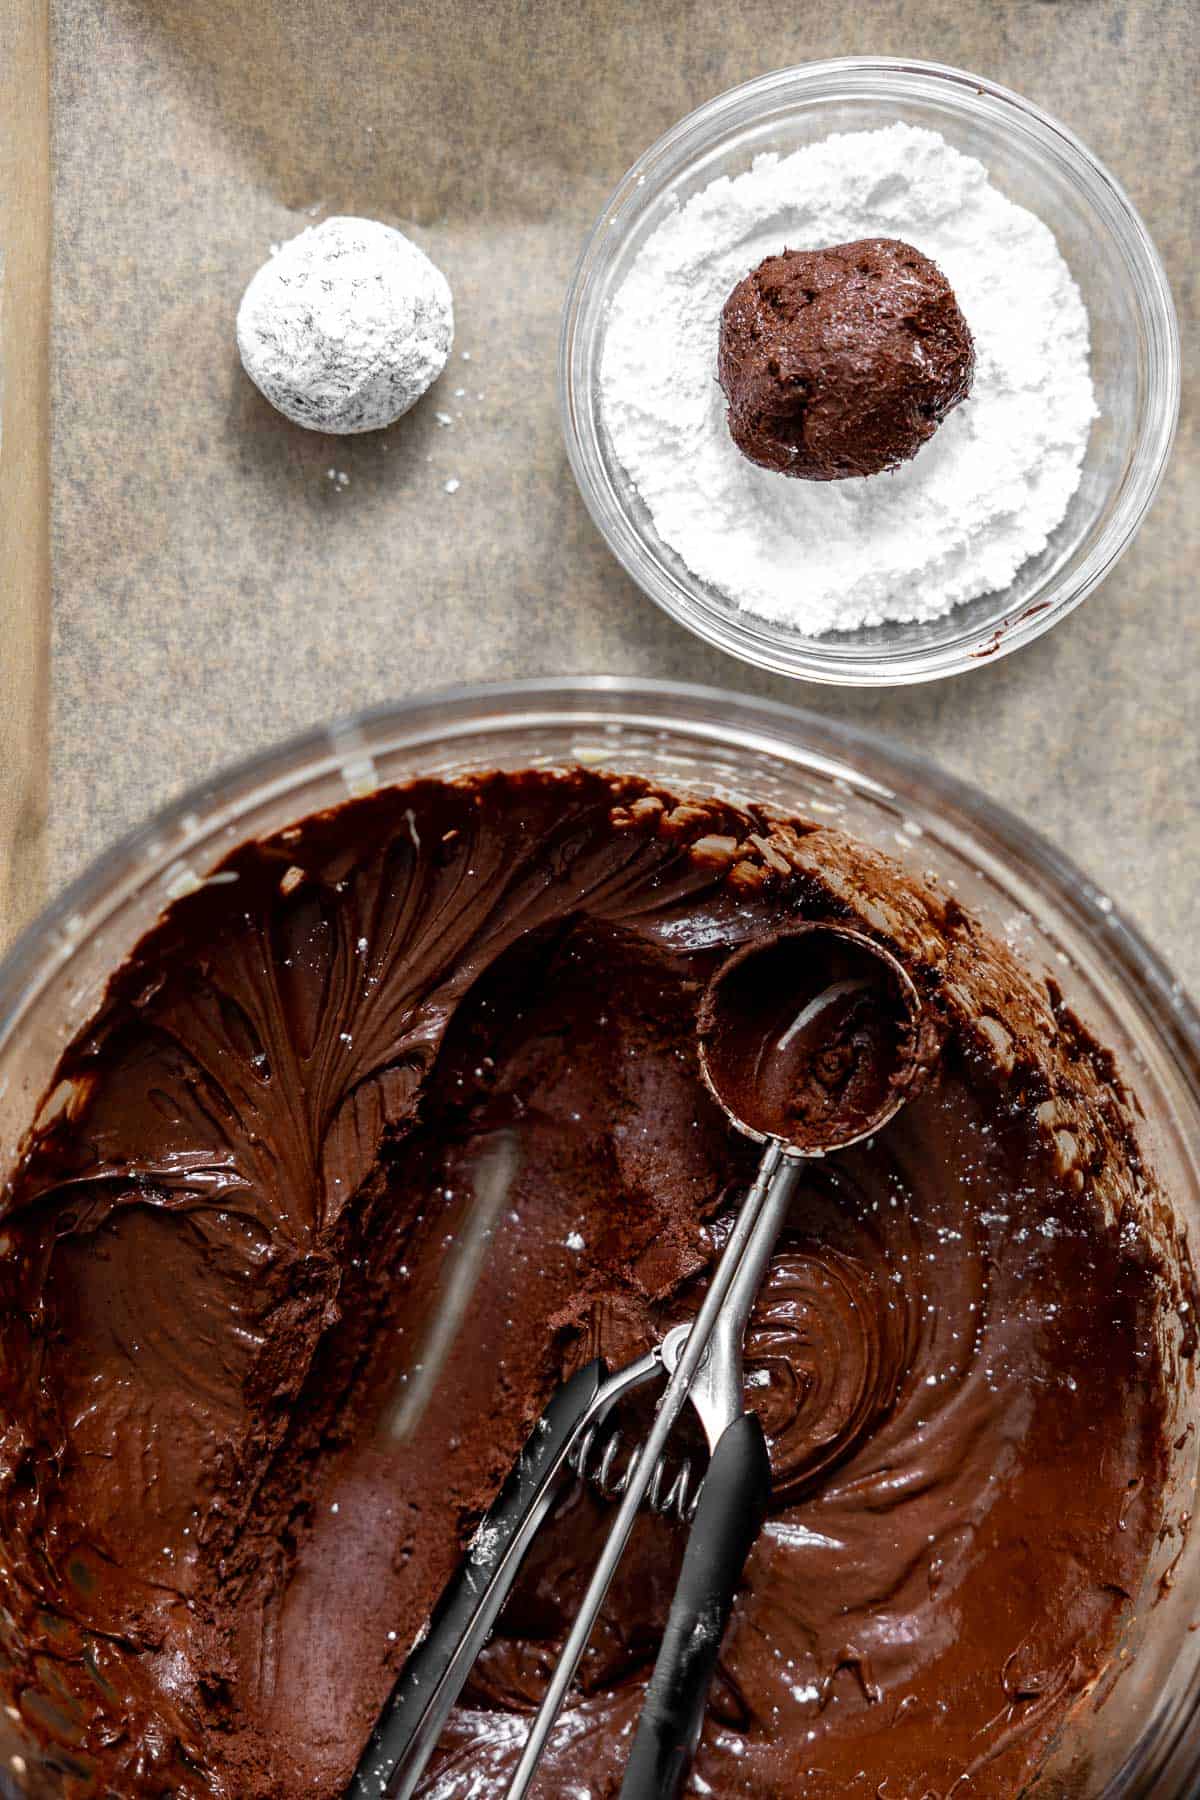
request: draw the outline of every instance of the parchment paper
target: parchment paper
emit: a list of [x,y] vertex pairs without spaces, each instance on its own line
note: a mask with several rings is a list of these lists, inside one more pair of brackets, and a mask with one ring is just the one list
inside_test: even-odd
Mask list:
[[[883,728],[967,776],[1039,823],[1110,888],[1194,984],[1200,977],[1193,884],[1200,836],[1194,582],[1199,559],[1194,393],[1165,491],[1140,539],[1103,591],[1036,647],[950,683],[865,697],[771,680],[704,648],[665,618],[623,578],[590,525],[566,468],[553,397],[558,309],[578,249],[608,191],[632,159],[679,115],[731,83],[780,64],[839,53],[892,52],[960,63],[1016,87],[1072,125],[1127,184],[1167,259],[1194,352],[1194,198],[1197,186],[1196,31],[1190,0],[879,0],[857,5],[746,0],[736,6],[487,0],[391,5],[338,0],[54,0],[54,723],[49,867],[54,884],[171,793],[231,758],[343,710],[460,678],[606,669],[698,678],[791,699]],[[448,376],[412,416],[384,437],[319,439],[275,416],[240,373],[232,329],[238,297],[270,245],[332,210],[372,214],[408,229],[446,271],[457,295],[458,348]]]

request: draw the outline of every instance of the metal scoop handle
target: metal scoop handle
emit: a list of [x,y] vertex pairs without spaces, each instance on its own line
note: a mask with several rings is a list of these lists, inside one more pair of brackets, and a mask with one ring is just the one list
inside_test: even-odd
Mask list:
[[[708,1692],[744,1565],[766,1517],[771,1488],[771,1468],[764,1435],[757,1415],[744,1411],[743,1338],[803,1166],[790,1159],[777,1164],[752,1233],[713,1329],[708,1353],[693,1382],[689,1397],[703,1424],[711,1451],[668,1620],[645,1698],[621,1790],[621,1800],[674,1800],[683,1791],[701,1733]],[[665,1361],[671,1367],[672,1349],[664,1343]]]
[[[725,1445],[722,1480],[712,1484],[712,1463],[705,1476],[681,1582],[668,1631],[654,1674],[664,1698],[663,1730],[678,1735],[680,1719],[694,1720],[697,1736],[717,1650],[745,1557],[760,1527],[770,1476],[757,1422],[742,1418],[741,1341],[747,1318],[799,1174],[799,1166],[774,1146],[768,1149],[722,1253],[697,1320],[674,1328],[647,1356],[611,1375],[599,1360],[576,1373],[553,1397],[433,1614],[428,1631],[409,1656],[346,1791],[345,1800],[412,1800],[444,1725],[515,1581],[523,1558],[559,1492],[581,1438],[625,1394],[665,1370],[670,1375],[649,1436],[632,1464],[621,1507],[509,1789],[510,1800],[525,1794],[677,1415],[691,1398],[714,1453]],[[683,1657],[687,1668],[676,1668],[676,1647],[690,1641],[697,1603],[715,1626],[712,1656]],[[762,1463],[748,1440],[757,1430]]]
[[[767,1259],[801,1168],[774,1143],[765,1150],[755,1180],[740,1209],[701,1306],[656,1409],[651,1429],[637,1458],[619,1508],[507,1790],[507,1800],[524,1800],[533,1782],[545,1745],[566,1697],[630,1535],[656,1465],[695,1382],[730,1295],[736,1289],[740,1306],[749,1287],[736,1286],[743,1261]],[[704,1408],[698,1404],[697,1409],[708,1430]],[[747,1310],[752,1301],[752,1292],[744,1300]]]
[[599,1420],[627,1392],[662,1372],[661,1347],[611,1376],[601,1360],[593,1361],[562,1385],[542,1414],[496,1502],[485,1516],[455,1576],[438,1601],[427,1632],[409,1656],[346,1791],[345,1800],[408,1800],[419,1784],[447,1718],[513,1586],[527,1550],[558,1495],[564,1478],[573,1478],[569,1461],[583,1431]]

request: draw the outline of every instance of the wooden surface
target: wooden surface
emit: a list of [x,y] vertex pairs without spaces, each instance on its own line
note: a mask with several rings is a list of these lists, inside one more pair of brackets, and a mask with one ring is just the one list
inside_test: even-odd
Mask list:
[[48,358],[49,342],[50,248],[47,15],[45,0],[24,0],[18,5],[0,4],[0,949],[44,887],[47,659],[50,594],[49,549]]
[[[1036,822],[1094,874],[1197,988],[1200,946],[1193,892],[1200,828],[1196,748],[1200,693],[1194,590],[1200,547],[1194,388],[1189,387],[1175,460],[1148,525],[1105,588],[1037,646],[949,683],[869,696],[802,686],[752,672],[697,643],[640,596],[609,557],[576,496],[561,445],[553,396],[560,300],[584,233],[622,170],[675,118],[719,90],[775,65],[843,53],[898,53],[961,64],[1018,89],[1073,127],[1128,187],[1168,263],[1190,356],[1195,357],[1196,32],[1188,0],[869,0],[856,6],[747,0],[735,8],[596,0],[383,7],[362,0],[54,0],[55,187],[53,404],[54,698],[49,866],[56,884],[152,807],[228,760],[336,713],[456,679],[601,670],[691,678],[788,699],[870,725],[924,751]],[[318,439],[275,416],[240,373],[232,328],[240,291],[270,245],[308,223],[309,211],[369,213],[408,227],[451,278],[458,309],[457,357],[438,394],[393,432],[354,440]],[[435,423],[449,389],[455,425]]]

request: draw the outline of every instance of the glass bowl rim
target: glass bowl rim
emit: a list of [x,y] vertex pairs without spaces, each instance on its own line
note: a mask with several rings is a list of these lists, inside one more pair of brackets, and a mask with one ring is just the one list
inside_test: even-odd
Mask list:
[[[824,684],[857,687],[898,686],[945,678],[992,664],[1050,630],[1102,584],[1137,534],[1161,485],[1175,437],[1180,407],[1181,359],[1178,322],[1166,273],[1150,234],[1123,186],[1073,131],[1020,94],[986,78],[940,62],[869,55],[827,59],[775,69],[723,91],[682,117],[645,150],[613,189],[583,243],[564,301],[560,324],[557,379],[560,422],[569,462],[585,507],[611,552],[641,591],[685,629],[728,654],[777,674]],[[951,98],[964,112],[981,103],[994,108],[1068,171],[1126,260],[1148,346],[1151,377],[1117,506],[1086,555],[1066,579],[1062,571],[999,622],[959,634],[941,645],[858,652],[714,606],[695,576],[683,581],[661,563],[609,480],[599,450],[599,410],[584,383],[600,315],[581,337],[580,324],[595,285],[604,278],[611,246],[622,242],[650,174],[694,140],[697,152],[710,142],[716,128],[798,87],[814,91],[836,80],[865,95]]]
[[187,856],[189,835],[206,840],[221,809],[232,809],[231,823],[250,809],[344,765],[370,734],[391,733],[396,741],[372,746],[377,753],[542,724],[666,724],[698,737],[783,758],[818,757],[835,772],[890,797],[889,775],[906,777],[942,816],[962,815],[1010,865],[1035,872],[1051,886],[1057,906],[1082,925],[1089,938],[1103,938],[1106,955],[1131,993],[1148,996],[1155,1029],[1200,1109],[1200,1011],[1153,946],[1065,853],[1000,802],[884,733],[792,704],[707,685],[614,673],[455,684],[367,708],[290,736],[213,772],[152,813],[95,858],[25,925],[0,960],[0,1047],[80,934],[70,928],[77,919],[93,934],[123,902],[122,879],[135,867],[153,879],[146,867],[169,837],[171,862]]

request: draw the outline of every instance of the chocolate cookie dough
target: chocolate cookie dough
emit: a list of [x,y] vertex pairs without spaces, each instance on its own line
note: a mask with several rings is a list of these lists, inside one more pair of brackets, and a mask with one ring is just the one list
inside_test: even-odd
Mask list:
[[701,1070],[715,1095],[734,1119],[762,1139],[773,1139],[805,1153],[843,1148],[887,1122],[917,1087],[934,1052],[933,1032],[922,1030],[919,999],[900,966],[861,935],[837,926],[809,923],[754,942],[736,952],[712,979],[699,1008],[697,1031]]
[[764,468],[806,480],[836,480],[879,473],[909,460],[969,392],[974,369],[973,340],[947,280],[934,263],[906,243],[879,237],[812,251],[787,251],[766,259],[734,288],[722,311],[717,372],[728,402],[728,430],[743,456]]
[[[758,1152],[727,1125],[697,1067],[696,1014],[707,980],[733,949],[808,919],[845,923],[898,955],[938,1033],[940,1053],[925,1083],[886,1129],[809,1170],[748,1333],[748,1395],[769,1435],[775,1494],[726,1638],[697,1766],[697,1791],[730,1800],[1017,1793],[1111,1667],[1143,1586],[1163,1514],[1167,1388],[1159,1328],[1179,1274],[1153,1247],[1156,1191],[1112,1064],[1048,988],[956,905],[837,830],[583,771],[496,775],[382,791],[235,850],[201,889],[175,902],[114,976],[95,1019],[70,1046],[4,1191],[0,1275],[0,1702],[23,1723],[29,1792],[62,1800],[337,1800],[404,1657],[550,1392],[597,1352],[618,1365],[692,1312]],[[581,1486],[547,1526],[450,1722],[422,1792],[439,1800],[501,1795],[612,1509]],[[679,1564],[681,1527],[652,1515],[640,1521],[542,1774],[541,1794],[613,1797]]]

